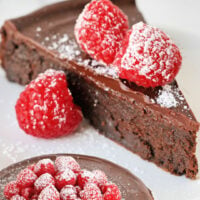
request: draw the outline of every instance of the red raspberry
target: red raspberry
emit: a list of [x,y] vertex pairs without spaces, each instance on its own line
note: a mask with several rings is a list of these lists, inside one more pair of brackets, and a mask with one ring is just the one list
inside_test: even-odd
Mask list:
[[23,188],[21,191],[21,196],[22,196],[26,199],[28,200],[29,199],[34,195],[34,189],[30,187],[26,187],[28,188]]
[[181,66],[182,58],[179,49],[165,33],[157,28],[152,27],[141,22],[133,25],[132,29],[128,32],[127,36],[124,41],[121,49],[116,57],[115,63],[113,64],[119,68],[119,74],[122,79],[126,79],[135,83],[140,86],[147,87],[151,87],[162,86],[173,81]]
[[76,181],[76,176],[73,171],[67,168],[65,171],[61,172],[60,172],[55,176],[56,186],[60,191],[65,185],[75,185]]
[[34,187],[37,192],[41,192],[43,189],[49,185],[55,185],[55,181],[51,174],[47,173],[44,173],[46,174],[42,174],[36,181],[35,180]]
[[74,173],[79,173],[81,168],[80,167],[80,166],[74,158],[70,156],[61,156],[57,157],[55,161],[55,165],[57,170],[58,171],[60,172],[65,171],[66,167],[67,168],[71,169]]
[[77,200],[78,196],[77,198],[77,192],[75,187],[71,185],[67,185],[63,187],[60,193],[61,200]]
[[93,172],[97,181],[97,184],[100,188],[103,184],[104,186],[108,181],[107,177],[103,171],[99,170],[94,170]]
[[119,48],[122,42],[122,40],[125,36],[128,29],[128,20],[126,15],[116,6],[109,0],[94,0],[87,4],[83,11],[78,18],[75,27],[75,37],[81,48],[93,58],[104,63],[108,64],[112,63]]
[[104,196],[103,194],[104,200],[121,200],[121,194],[119,188],[113,183],[109,183],[105,185],[103,190]]
[[80,196],[81,188],[79,186],[75,186],[76,192],[78,196]]
[[103,198],[100,190],[97,185],[92,183],[88,183],[80,193],[80,196],[82,200],[103,200]]
[[34,171],[35,165],[36,164],[32,164],[28,166],[27,169],[31,169],[29,170]]
[[32,187],[37,178],[37,176],[34,172],[29,169],[25,169],[21,171],[17,176],[17,181],[16,179],[17,185],[21,188]]
[[57,190],[53,185],[49,185],[49,186],[42,190],[38,197],[38,200],[60,200],[60,196],[58,191]]
[[26,200],[23,196],[17,195],[13,196],[12,197],[10,200]]
[[39,137],[48,138],[56,137],[64,135],[69,134],[75,130],[79,124],[82,119],[82,115],[80,109],[74,105],[72,97],[70,92],[67,87],[66,77],[64,72],[54,70],[50,69],[44,73],[39,75],[36,79],[31,82],[20,95],[15,107],[18,121],[20,127],[28,134]]
[[55,170],[54,163],[51,159],[43,159],[39,161],[35,164],[34,171],[39,177],[41,174],[48,173],[52,175],[56,174],[55,173]]
[[87,170],[81,170],[81,171],[77,177],[77,181],[79,186],[82,188],[84,188],[84,186],[88,183],[92,183],[97,184],[97,181],[94,174],[91,172]]
[[34,200],[38,200],[38,194],[35,194],[29,199]]
[[19,194],[20,190],[18,186],[17,185],[16,181],[13,181],[9,183],[5,186],[4,191],[4,196],[8,199],[9,199],[13,196]]

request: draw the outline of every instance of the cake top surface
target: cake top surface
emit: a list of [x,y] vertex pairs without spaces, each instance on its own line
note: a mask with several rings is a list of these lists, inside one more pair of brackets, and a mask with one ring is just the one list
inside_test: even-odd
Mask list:
[[[77,65],[82,66],[90,71],[94,71],[100,82],[106,82],[105,87],[106,91],[111,82],[114,89],[119,91],[129,96],[134,95],[134,96],[139,94],[147,104],[154,105],[172,110],[176,112],[181,113],[194,120],[195,118],[176,82],[176,81],[162,87],[150,88],[145,88],[138,86],[134,83],[119,79],[117,73],[117,69],[106,66],[92,59],[80,49],[74,38],[74,26],[77,18],[86,3],[90,1],[86,0],[83,1],[67,2],[55,4],[51,6],[46,7],[27,16],[11,20],[21,33],[36,42],[47,50],[53,53],[57,57],[64,62],[71,61]],[[128,0],[122,1],[117,0],[113,2],[118,5],[128,16],[130,25],[144,20],[142,16],[136,7],[134,2]],[[107,81],[104,77],[107,77]]]

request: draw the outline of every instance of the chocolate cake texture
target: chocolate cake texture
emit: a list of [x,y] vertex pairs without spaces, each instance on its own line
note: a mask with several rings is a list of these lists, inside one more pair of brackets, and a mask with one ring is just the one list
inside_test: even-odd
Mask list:
[[[0,55],[3,67],[9,80],[22,84],[27,84],[39,74],[47,69],[52,68],[59,70],[63,70],[66,74],[75,103],[81,106],[84,116],[89,120],[91,124],[107,137],[117,142],[144,159],[154,163],[165,170],[177,175],[185,175],[190,178],[195,178],[198,172],[197,158],[195,154],[197,133],[199,125],[177,84],[175,80],[172,83],[162,87],[152,88],[146,88],[140,87],[133,83],[119,79],[116,69],[100,64],[81,51],[74,38],[74,28],[75,22],[88,0],[70,0],[48,6],[26,16],[6,21],[1,30],[2,42],[0,46]],[[130,25],[140,21],[144,21],[143,17],[136,7],[134,1],[128,0],[116,0],[112,1],[119,6],[128,16],[130,20]]]

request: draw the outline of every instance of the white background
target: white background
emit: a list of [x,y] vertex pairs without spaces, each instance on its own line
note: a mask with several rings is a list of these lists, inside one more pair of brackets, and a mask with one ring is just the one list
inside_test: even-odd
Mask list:
[[[13,83],[8,82],[2,69],[0,69],[0,169],[1,169],[13,163],[32,156],[50,153],[76,153],[92,155],[105,158],[127,168],[143,180],[148,187],[152,190],[156,200],[200,200],[200,180],[192,181],[182,177],[178,177],[168,174],[152,164],[143,160],[109,140],[100,135],[85,122],[76,133],[68,137],[51,140],[44,140],[25,135],[18,127],[15,115],[14,108],[15,103],[18,96],[23,87]],[[183,66],[177,78],[179,84],[185,96],[200,122],[200,10],[200,1],[196,0],[138,0],[137,2],[140,9],[149,23],[157,26],[165,30],[176,42],[182,51],[183,59]],[[51,2],[56,0],[0,0],[0,26],[5,19],[22,15]]]

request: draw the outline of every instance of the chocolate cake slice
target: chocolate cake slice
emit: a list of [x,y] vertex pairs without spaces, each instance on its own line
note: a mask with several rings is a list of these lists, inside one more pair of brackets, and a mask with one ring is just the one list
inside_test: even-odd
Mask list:
[[[45,7],[29,15],[19,18],[6,21],[1,30],[2,40],[0,51],[2,65],[6,72],[9,80],[17,82],[21,84],[26,84],[36,77],[39,73],[51,68],[65,71],[75,102],[80,105],[85,116],[91,123],[96,128],[107,137],[117,142],[146,160],[153,162],[157,165],[170,172],[177,175],[185,175],[190,178],[195,178],[198,172],[198,167],[197,158],[195,154],[197,142],[196,142],[199,125],[177,84],[175,81],[170,84],[163,87],[151,88],[145,89],[125,80],[119,79],[115,70],[106,66],[100,64],[81,51],[75,41],[73,32],[75,22],[84,5],[89,1],[83,0],[71,0]],[[132,0],[114,1],[128,16],[131,24],[144,20],[136,6]]]

